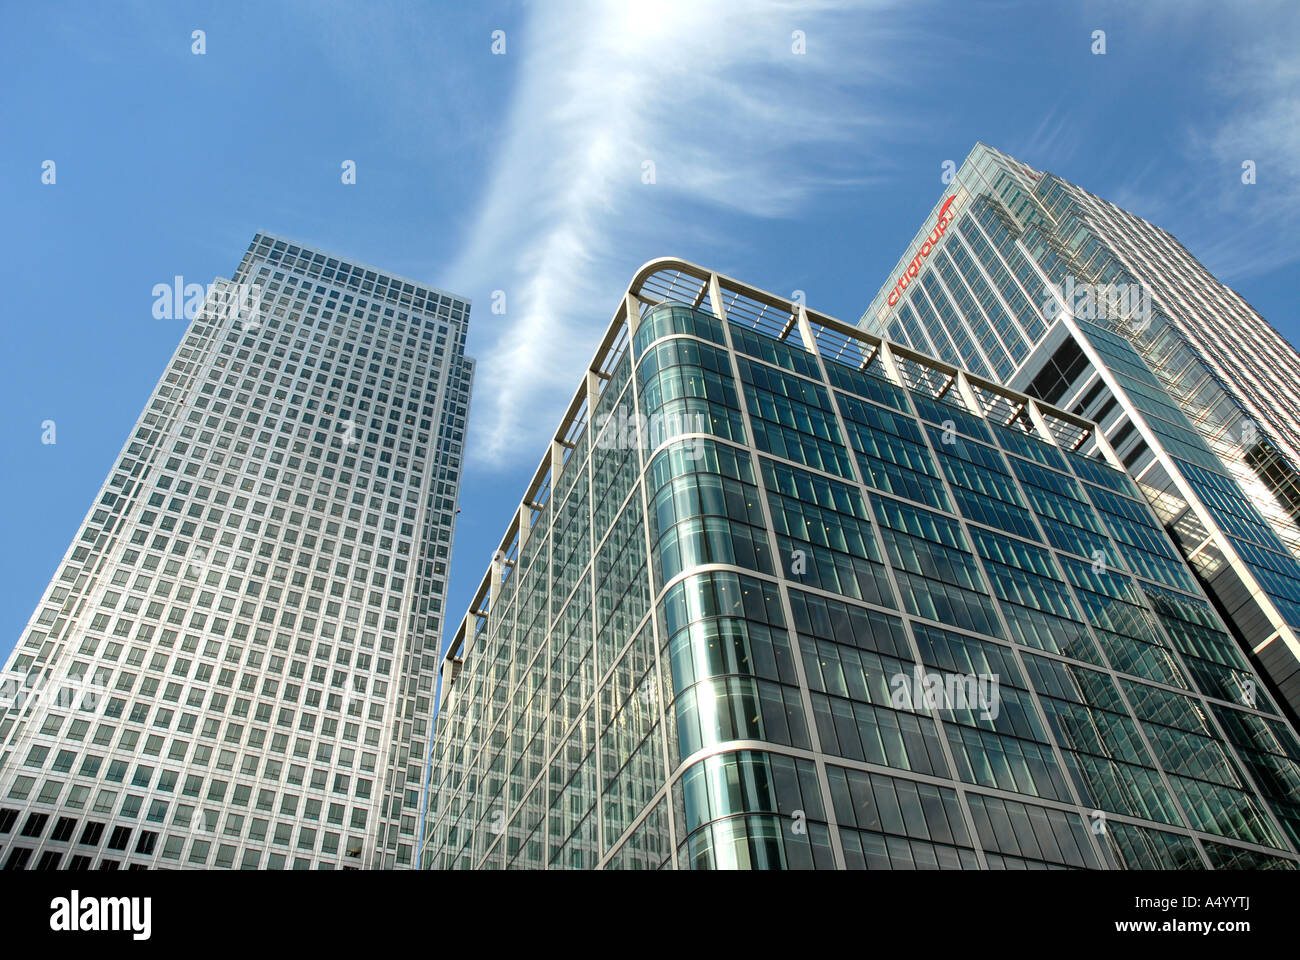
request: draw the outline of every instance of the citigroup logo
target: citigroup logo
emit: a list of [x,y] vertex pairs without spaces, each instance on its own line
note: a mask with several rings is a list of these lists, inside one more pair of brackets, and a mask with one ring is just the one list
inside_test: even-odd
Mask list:
[[953,214],[948,213],[950,205],[957,199],[955,195],[949,197],[940,208],[936,223],[929,236],[921,245],[917,253],[905,269],[890,294],[887,303],[892,307],[898,302],[902,292],[918,274],[923,261],[928,257],[953,220]]

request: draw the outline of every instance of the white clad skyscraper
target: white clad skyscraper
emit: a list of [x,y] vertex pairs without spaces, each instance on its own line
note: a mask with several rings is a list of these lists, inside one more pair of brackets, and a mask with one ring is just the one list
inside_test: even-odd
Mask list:
[[9,869],[244,868],[403,868],[414,863],[473,364],[463,355],[470,305],[463,298],[261,232],[254,237],[233,279],[212,284],[0,676],[0,864]]

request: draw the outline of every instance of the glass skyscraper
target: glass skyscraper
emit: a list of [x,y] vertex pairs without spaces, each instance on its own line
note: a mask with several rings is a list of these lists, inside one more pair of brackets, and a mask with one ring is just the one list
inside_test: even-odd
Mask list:
[[404,867],[413,865],[435,696],[444,591],[451,547],[473,363],[463,355],[470,304],[459,297],[272,235],[258,233],[231,281],[217,280],[203,300],[0,677],[0,861],[7,869],[272,868]]
[[1236,293],[1220,283],[1167,232],[1068,182],[980,144],[974,149],[860,321],[864,329],[936,355],[1096,421],[1247,651],[1296,719],[1300,711],[1300,529],[1297,523],[1300,455],[1300,355]]
[[691,263],[667,258],[646,264],[633,279],[444,657],[422,864],[426,868],[1295,868],[1300,859],[1300,744],[1115,452],[1088,419]]

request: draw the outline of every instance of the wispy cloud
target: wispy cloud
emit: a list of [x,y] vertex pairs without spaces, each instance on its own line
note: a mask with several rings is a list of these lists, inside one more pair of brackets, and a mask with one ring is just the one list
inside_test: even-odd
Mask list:
[[[1300,245],[1284,241],[1300,229],[1300,8],[1293,0],[1253,0],[1229,6],[1213,0],[1158,0],[1140,7],[1115,3],[1110,6],[1133,16],[1152,41],[1175,45],[1211,34],[1216,42],[1198,47],[1199,67],[1184,74],[1185,95],[1198,101],[1200,108],[1187,122],[1177,146],[1180,161],[1169,168],[1149,161],[1126,183],[1111,190],[1108,198],[1172,230],[1215,275],[1227,281],[1268,272],[1300,260]],[[1244,161],[1253,161],[1256,182],[1247,185],[1242,179]]]
[[1071,110],[1062,101],[1058,101],[1046,113],[1032,132],[1004,148],[1012,155],[1045,170],[1062,167],[1075,156],[1084,138],[1084,134],[1074,119]]
[[[1300,7],[1290,3],[1272,5],[1253,14],[1269,22],[1269,31],[1233,48],[1214,78],[1213,90],[1225,105],[1217,114],[1218,125],[1205,134],[1208,152],[1225,170],[1225,187],[1218,195],[1219,211],[1235,223],[1205,246],[1204,257],[1227,276],[1244,276],[1268,271],[1300,259],[1300,245],[1282,240],[1300,231]],[[1252,185],[1242,183],[1242,163],[1253,162],[1256,182]]]
[[[475,342],[482,363],[477,375],[471,457],[494,464],[536,455],[537,423],[557,421],[631,272],[645,259],[679,251],[688,238],[717,237],[716,219],[732,211],[765,218],[791,216],[818,193],[865,181],[872,174],[872,142],[883,152],[880,133],[895,122],[883,96],[871,98],[863,92],[894,89],[891,66],[903,58],[901,16],[893,0],[805,3],[765,1],[710,3],[583,3],[537,6],[525,29],[507,36],[507,56],[519,56],[518,87],[480,210],[452,277],[453,288],[470,291],[475,300]],[[491,314],[491,293],[500,289],[507,296],[504,316]],[[803,31],[807,53],[795,53],[795,31]],[[653,164],[654,184],[646,184],[648,162]]]

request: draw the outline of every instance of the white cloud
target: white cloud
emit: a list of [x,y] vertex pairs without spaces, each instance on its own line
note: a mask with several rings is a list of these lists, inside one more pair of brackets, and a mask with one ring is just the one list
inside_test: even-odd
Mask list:
[[[1223,4],[1214,0],[1161,0],[1138,7],[1115,3],[1112,8],[1133,16],[1151,44],[1178,47],[1194,42],[1202,71],[1190,70],[1180,77],[1188,101],[1195,104],[1178,147],[1183,162],[1169,171],[1149,162],[1125,184],[1111,190],[1106,197],[1172,231],[1217,278],[1228,281],[1271,271],[1300,259],[1300,246],[1285,240],[1300,230],[1300,9],[1294,0],[1251,0],[1247,3]],[[1241,183],[1242,162],[1255,161],[1257,182],[1251,186]]]
[[1074,119],[1070,108],[1065,102],[1059,100],[1047,112],[1032,131],[1018,140],[1004,147],[1000,144],[992,145],[1039,169],[1050,171],[1063,166],[1075,157],[1085,140],[1084,134]]
[[[1209,153],[1223,166],[1227,187],[1219,197],[1219,209],[1234,224],[1205,246],[1203,257],[1227,277],[1263,273],[1296,260],[1300,246],[1285,240],[1300,229],[1300,9],[1292,6],[1268,14],[1269,29],[1265,37],[1256,32],[1249,43],[1234,49],[1223,71],[1216,75],[1214,88],[1228,106],[1217,113],[1218,125],[1207,136]],[[1249,160],[1255,164],[1256,184],[1241,184],[1242,163]]]
[[[735,211],[762,217],[792,217],[814,193],[865,181],[871,155],[865,144],[881,141],[887,128],[901,129],[882,97],[864,98],[864,89],[883,90],[907,75],[892,78],[890,64],[902,60],[900,14],[892,0],[806,4],[770,1],[546,4],[536,7],[526,29],[508,34],[506,57],[520,57],[516,93],[479,212],[448,285],[469,292],[475,302],[471,351],[479,355],[470,458],[495,464],[539,456],[539,433],[556,424],[633,270],[650,257],[679,252],[683,237],[710,235],[720,212]],[[491,314],[491,292],[500,289],[508,295],[505,317]],[[794,30],[805,31],[807,54],[792,53]],[[654,162],[655,184],[642,183],[643,161]]]

